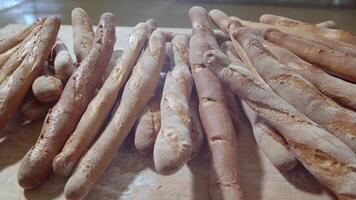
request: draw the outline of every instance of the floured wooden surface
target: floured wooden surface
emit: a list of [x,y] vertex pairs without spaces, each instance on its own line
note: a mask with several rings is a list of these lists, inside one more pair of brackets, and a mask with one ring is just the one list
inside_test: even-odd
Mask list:
[[[208,200],[209,157],[206,145],[199,156],[181,169],[178,173],[170,176],[163,176],[155,173],[152,158],[143,156],[137,153],[133,146],[132,133],[115,156],[109,167],[88,195],[86,200],[195,200]],[[279,172],[256,146],[250,127],[247,123],[238,136],[238,149],[240,162],[241,184],[246,200],[327,200],[334,199],[331,194],[327,191],[301,166],[285,174]],[[27,199],[31,200],[64,199],[63,190],[66,178],[51,176],[48,181],[35,190],[25,191],[18,185],[16,176],[20,161],[29,148],[36,142],[43,122],[38,122],[23,126],[19,124],[15,116],[4,130],[7,136],[0,138],[0,200],[9,200]],[[126,43],[131,27],[117,27],[117,39],[115,50],[122,50]],[[62,26],[59,35],[66,44],[73,56],[72,43],[72,32],[70,26]],[[177,30],[182,33],[189,33],[189,29],[167,29],[171,31]],[[12,25],[7,27],[10,31],[20,26]],[[0,37],[8,31],[0,30]],[[121,54],[117,51],[115,55]]]

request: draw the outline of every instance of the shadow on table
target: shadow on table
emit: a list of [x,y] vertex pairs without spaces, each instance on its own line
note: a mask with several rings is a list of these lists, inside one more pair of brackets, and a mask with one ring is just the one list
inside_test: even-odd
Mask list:
[[27,152],[35,143],[37,139],[40,132],[41,128],[42,121],[38,121],[27,125],[20,125],[14,117],[8,124],[3,131],[4,137],[0,138],[0,171],[13,164],[14,164],[23,158],[23,157]]

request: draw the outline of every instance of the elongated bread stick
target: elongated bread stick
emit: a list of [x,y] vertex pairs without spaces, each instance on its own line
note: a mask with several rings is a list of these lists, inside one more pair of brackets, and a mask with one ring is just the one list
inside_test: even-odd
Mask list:
[[37,20],[30,25],[25,28],[21,31],[14,34],[11,34],[7,35],[7,37],[0,40],[0,54],[1,54],[16,46],[16,45],[20,43],[33,32],[34,29],[39,26],[42,25],[46,18],[45,17]]
[[23,62],[27,55],[33,48],[38,39],[38,35],[43,26],[39,25],[40,26],[35,27],[32,32],[28,35],[28,37],[23,40],[19,45],[19,46],[16,51],[12,54],[2,66],[0,72],[0,83],[4,81],[11,73],[17,69],[19,65]]
[[53,161],[53,170],[56,175],[67,176],[71,173],[75,165],[83,154],[90,146],[98,135],[105,121],[108,117],[108,115],[116,100],[120,90],[122,89],[128,78],[137,59],[141,52],[146,41],[147,41],[150,34],[150,29],[146,23],[138,23],[129,37],[130,44],[124,51],[122,57],[117,59],[116,64],[112,70],[112,71],[102,87],[90,103],[80,120],[75,130],[67,141],[60,154],[55,157]]
[[269,14],[265,14],[260,17],[260,22],[264,23],[271,24],[278,26],[288,27],[302,30],[311,32],[322,35],[323,36],[330,39],[334,39],[343,42],[348,43],[354,45],[356,45],[356,36],[353,35],[349,32],[344,31],[339,29],[333,29],[321,28],[313,24],[308,23],[285,17],[274,15]]
[[[242,102],[242,106],[250,122],[254,136],[259,147],[263,151],[267,157],[275,167],[282,171],[286,171],[291,169],[295,167],[298,163],[294,154],[290,150],[290,148],[288,144],[281,134],[276,130],[267,122],[262,118],[244,102]],[[233,62],[237,65],[244,67],[244,65],[239,58],[233,46],[233,42],[227,42],[222,46],[224,46],[223,50]],[[260,77],[259,75],[255,77]],[[259,79],[262,81],[264,79]]]
[[310,40],[319,44],[327,47],[336,51],[340,51],[351,55],[356,56],[356,46],[348,44],[331,39],[326,38],[318,34],[310,32],[304,30],[287,27],[276,26],[268,24],[258,23],[243,20],[234,16],[229,17],[224,13],[220,10],[214,9],[209,12],[210,17],[212,18],[214,22],[221,30],[227,34],[229,34],[229,29],[233,30],[238,27],[244,26],[252,28],[261,29],[268,29],[272,28],[277,29],[285,33],[293,34],[294,35]]
[[103,173],[110,163],[114,155],[124,140],[145,106],[155,89],[159,80],[160,71],[164,61],[165,51],[165,39],[163,34],[159,31],[154,31],[150,37],[148,46],[144,53],[135,66],[129,79],[125,86],[121,99],[120,104],[113,117],[105,129],[96,141],[81,159],[76,169],[68,181],[65,187],[65,195],[67,199],[81,199],[86,195],[94,184]]
[[335,75],[343,78],[356,83],[356,57],[342,52],[335,51],[326,47],[305,39],[295,36],[289,34],[283,33],[275,29],[268,29],[262,33],[263,37],[267,40],[280,46],[286,48],[307,61],[317,65],[329,72]]
[[347,146],[334,136],[320,127],[298,111],[272,91],[266,84],[255,77],[247,70],[236,65],[227,59],[220,51],[212,50],[205,53],[206,64],[220,79],[223,82],[231,88],[234,93],[238,95],[254,110],[284,136],[291,147],[292,152],[296,155],[297,159],[324,185],[336,194],[339,199],[349,199],[356,198],[356,154]]
[[318,67],[305,61],[294,54],[290,51],[284,48],[278,46],[266,41],[263,41],[263,45],[270,51],[271,51],[276,58],[282,63],[292,68],[300,75],[310,82],[317,88],[325,95],[344,106],[351,109],[356,110],[356,84],[351,83],[335,77],[329,74],[322,70]]
[[246,52],[257,71],[270,87],[275,92],[293,106],[312,120],[320,125],[341,140],[356,152],[356,114],[343,108],[330,99],[325,96],[309,82],[285,65],[281,64],[267,49],[263,47],[262,38],[248,29],[250,28],[238,28],[234,35],[235,39],[240,43]]
[[76,57],[77,63],[81,63],[89,53],[93,44],[95,36],[90,18],[84,10],[80,8],[77,8],[73,9],[71,14],[73,33],[73,49]]
[[173,47],[174,67],[167,75],[162,94],[161,107],[161,127],[156,139],[153,153],[154,157],[155,168],[159,173],[166,174],[171,174],[177,171],[191,158],[192,150],[192,143],[191,132],[192,128],[191,115],[189,107],[189,103],[193,82],[188,64],[188,37],[182,36],[175,36],[172,41]]
[[75,71],[69,79],[58,102],[50,111],[47,115],[44,123],[42,127],[41,133],[36,143],[26,154],[21,163],[18,173],[18,180],[20,185],[26,189],[31,189],[44,182],[52,171],[52,162],[54,158],[61,150],[66,141],[73,132],[92,97],[97,86],[98,85],[112,54],[115,41],[115,23],[114,16],[110,13],[104,13],[101,18],[97,30],[93,46],[89,54]]
[[16,111],[19,107],[28,90],[29,90],[34,79],[40,75],[43,65],[49,54],[58,32],[60,21],[58,17],[49,17],[45,22],[39,33],[35,36],[37,40],[36,44],[31,51],[30,51],[17,69],[1,83],[0,88],[0,130],[4,127],[10,118]]
[[228,108],[223,87],[218,78],[208,69],[204,65],[203,55],[206,50],[211,49],[218,49],[219,47],[214,37],[211,26],[209,23],[207,11],[201,7],[195,6],[189,10],[189,18],[192,24],[193,34],[190,41],[190,51],[189,59],[193,76],[199,99],[199,111],[203,127],[206,134],[211,155],[210,188],[210,197],[215,200],[222,199],[242,199],[242,195],[239,183],[239,174],[236,148],[236,135]]

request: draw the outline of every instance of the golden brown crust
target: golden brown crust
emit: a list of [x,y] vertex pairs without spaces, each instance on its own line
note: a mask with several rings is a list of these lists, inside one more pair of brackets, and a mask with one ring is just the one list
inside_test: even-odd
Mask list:
[[194,80],[199,98],[199,111],[201,119],[207,138],[211,154],[210,194],[210,197],[215,200],[222,199],[242,199],[242,195],[239,183],[239,176],[237,155],[236,148],[236,136],[228,109],[223,88],[219,80],[209,69],[205,68],[203,55],[206,50],[211,49],[220,49],[216,41],[213,34],[212,28],[208,20],[208,13],[201,7],[195,6],[189,10],[189,17],[192,24],[193,32],[190,42],[190,52],[189,59]]
[[1,83],[0,88],[0,129],[3,128],[10,118],[16,111],[19,107],[21,103],[32,83],[35,78],[40,75],[43,65],[48,56],[50,52],[50,49],[54,43],[60,25],[60,21],[58,17],[50,17],[45,21],[41,30],[38,34],[36,44],[33,49],[25,58],[16,70]]
[[145,106],[155,89],[159,81],[160,71],[164,61],[165,51],[165,39],[163,35],[160,31],[154,31],[150,38],[146,49],[134,68],[131,75],[124,88],[124,89],[119,106],[111,120],[100,136],[80,161],[76,169],[67,183],[64,190],[66,198],[71,199],[81,199],[87,194],[93,185],[104,172],[107,167],[120,146],[124,140]]
[[93,95],[95,89],[99,83],[101,76],[104,72],[107,65],[110,59],[115,41],[115,24],[114,16],[109,13],[104,13],[101,18],[96,32],[96,36],[91,50],[89,54],[86,58],[72,75],[63,91],[62,95],[58,102],[50,111],[47,115],[37,142],[28,152],[23,159],[18,172],[18,180],[20,185],[27,189],[33,188],[45,181],[52,169],[52,163],[53,159],[60,151],[66,141],[75,128],[80,118]]

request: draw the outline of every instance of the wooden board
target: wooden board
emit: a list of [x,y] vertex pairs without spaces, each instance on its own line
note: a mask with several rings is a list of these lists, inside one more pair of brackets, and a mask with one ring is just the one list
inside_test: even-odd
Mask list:
[[[117,153],[109,167],[87,196],[87,200],[174,200],[208,200],[209,154],[206,146],[199,156],[190,162],[174,175],[164,176],[157,174],[154,170],[152,158],[143,156],[137,153],[133,147],[132,133]],[[263,153],[257,147],[250,128],[247,123],[238,134],[238,149],[242,188],[246,200],[327,200],[334,199],[331,194],[320,185],[310,173],[300,166],[293,170],[284,174],[278,171],[267,159]],[[0,138],[0,200],[27,199],[31,200],[64,199],[63,190],[66,178],[51,176],[47,182],[33,190],[25,191],[18,185],[16,176],[21,158],[35,142],[39,134],[42,122],[38,122],[26,125],[20,125],[16,115],[4,130],[7,136]],[[133,27],[117,27],[117,35],[116,50],[121,50],[126,44],[127,37]],[[72,54],[72,31],[70,26],[62,26],[59,35],[69,48]],[[191,30],[185,29],[168,29],[172,31],[186,33]],[[6,27],[10,30],[20,27],[17,24]]]

